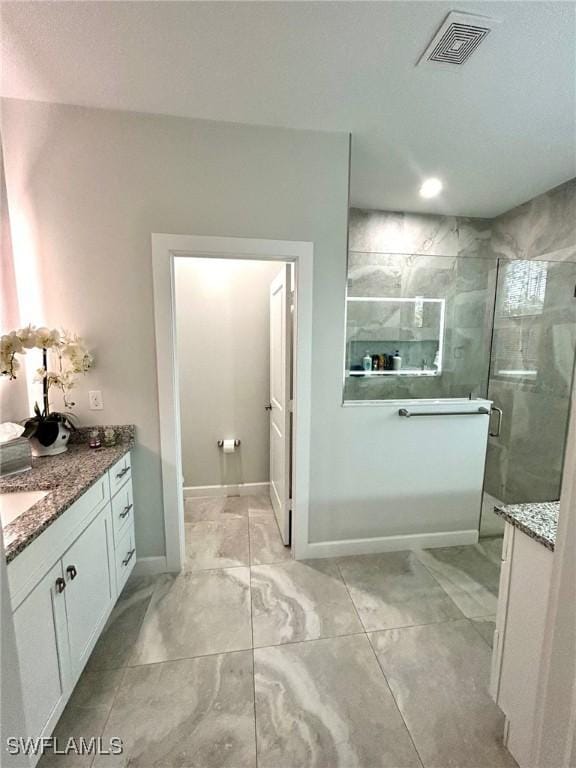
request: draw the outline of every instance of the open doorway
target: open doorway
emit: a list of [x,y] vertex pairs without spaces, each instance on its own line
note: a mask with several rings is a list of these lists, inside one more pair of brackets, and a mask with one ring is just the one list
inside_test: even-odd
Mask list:
[[184,568],[194,570],[276,562],[291,558],[291,491],[290,484],[292,445],[291,428],[294,286],[294,265],[278,261],[192,257],[176,257],[174,262],[175,314],[184,510],[185,551]]
[[303,559],[310,556],[309,528],[312,336],[312,312],[314,248],[311,242],[191,235],[152,234],[152,253],[156,341],[156,355],[159,410],[165,545],[166,556],[150,567],[164,571],[179,572],[185,564],[185,534],[180,422],[179,362],[176,341],[175,286],[174,281],[176,261],[181,258],[213,258],[235,260],[273,261],[294,264],[293,361],[292,433],[291,510],[291,548],[294,559]]

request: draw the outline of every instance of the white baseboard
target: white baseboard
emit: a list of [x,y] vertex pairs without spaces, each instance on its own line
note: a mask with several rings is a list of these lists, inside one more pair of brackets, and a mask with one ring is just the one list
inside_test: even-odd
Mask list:
[[269,482],[259,482],[257,483],[247,483],[232,485],[191,486],[183,488],[184,498],[215,497],[235,496],[239,495],[241,496],[267,494],[269,490]]
[[377,537],[357,539],[336,540],[321,542],[309,542],[306,546],[304,551],[298,554],[298,559],[310,558],[308,559],[342,556],[380,553],[415,549],[476,544],[479,538],[478,529],[422,534],[414,534],[384,537]]
[[165,556],[155,556],[151,557],[147,557],[137,558],[137,560],[133,570],[133,575],[137,576],[148,575],[154,575],[167,572],[167,562]]

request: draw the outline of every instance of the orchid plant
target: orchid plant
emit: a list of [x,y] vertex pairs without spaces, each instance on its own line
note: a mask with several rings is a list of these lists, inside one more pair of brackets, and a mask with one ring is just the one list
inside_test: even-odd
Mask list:
[[15,379],[21,366],[18,356],[26,354],[27,350],[38,349],[42,350],[42,366],[37,369],[35,380],[43,383],[43,409],[35,406],[35,417],[28,420],[27,424],[46,420],[67,422],[72,426],[66,414],[50,413],[49,394],[51,388],[61,392],[65,408],[72,408],[75,404],[69,397],[74,386],[77,375],[86,373],[92,365],[93,359],[81,338],[66,331],[29,325],[24,328],[12,331],[0,337],[0,375]]

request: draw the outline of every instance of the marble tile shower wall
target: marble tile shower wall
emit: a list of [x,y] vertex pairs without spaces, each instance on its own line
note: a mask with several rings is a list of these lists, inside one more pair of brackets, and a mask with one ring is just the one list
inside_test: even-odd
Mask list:
[[[516,382],[505,381],[492,370],[489,389],[490,396],[508,415],[501,438],[490,438],[487,460],[486,491],[508,503],[558,500],[560,493],[576,341],[576,178],[496,218],[492,223],[491,250],[497,258],[548,261],[545,301],[542,315],[519,319],[525,333],[537,334],[537,374],[535,379]],[[496,331],[501,321],[496,319]]]
[[576,178],[565,183],[493,219],[476,218],[351,209],[349,223],[349,250],[358,252],[432,255],[465,257],[470,256],[576,262]]
[[[409,278],[404,285],[411,291],[432,275],[424,296],[445,288],[456,301],[458,307],[447,311],[446,334],[447,363],[440,394],[437,379],[421,379],[413,386],[402,382],[395,397],[456,396],[464,393],[486,394],[505,411],[504,429],[500,438],[490,438],[486,474],[486,491],[508,503],[551,500],[559,497],[576,337],[576,304],[573,293],[576,282],[576,178],[492,220],[351,209],[349,231],[349,292],[367,296],[384,282],[399,289],[402,281],[399,256],[403,254]],[[497,259],[565,262],[548,265],[545,312],[540,324],[538,350],[538,375],[531,380],[507,380],[490,369],[489,349],[490,335],[485,325],[487,317],[491,326],[494,318],[484,304],[486,293],[493,292]],[[346,384],[345,399],[372,399],[381,397],[382,381],[356,379]],[[469,349],[461,366],[449,357],[460,344],[452,342],[452,335],[463,338]],[[524,327],[536,321],[522,318]]]
[[505,258],[572,262],[576,262],[576,178],[505,213],[492,221],[491,249],[495,256]]
[[[496,278],[496,259],[417,255],[391,255],[351,252],[349,256],[348,297],[421,297],[446,299],[445,315],[443,367],[441,376],[373,377],[354,376],[346,379],[344,400],[364,400],[451,397],[485,396],[487,391],[493,302]],[[434,351],[420,349],[419,333],[439,339],[439,319],[423,317],[423,328],[409,328],[405,321],[396,336],[398,343],[381,350],[374,340],[378,335],[378,325],[383,325],[379,303],[350,303],[348,310],[348,365],[358,364],[365,351],[393,353],[395,345],[401,347],[404,367],[417,367],[424,358],[432,364],[438,344],[433,343]],[[411,360],[410,355],[420,350],[420,360]],[[403,345],[402,339],[412,339]],[[391,331],[386,327],[384,336]]]

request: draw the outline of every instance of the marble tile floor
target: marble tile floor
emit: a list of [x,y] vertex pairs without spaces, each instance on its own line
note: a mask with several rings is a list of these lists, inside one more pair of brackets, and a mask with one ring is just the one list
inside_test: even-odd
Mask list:
[[[40,768],[129,768],[421,768],[512,768],[516,764],[502,745],[503,717],[488,695],[493,613],[480,614],[480,606],[492,610],[486,595],[492,595],[498,568],[498,540],[470,547],[298,562],[281,558],[273,562],[184,571],[179,575],[130,579],[54,733],[62,739],[75,736],[123,739],[123,755],[91,757],[44,755]],[[237,504],[233,519],[250,523],[250,503]],[[254,516],[262,519],[267,511],[261,507]],[[252,540],[268,540],[259,530]],[[272,558],[273,544],[262,548]]]
[[194,571],[248,565],[260,565],[291,560],[291,550],[283,544],[269,498],[262,495],[214,498],[185,499],[185,509],[186,561],[184,569]]

